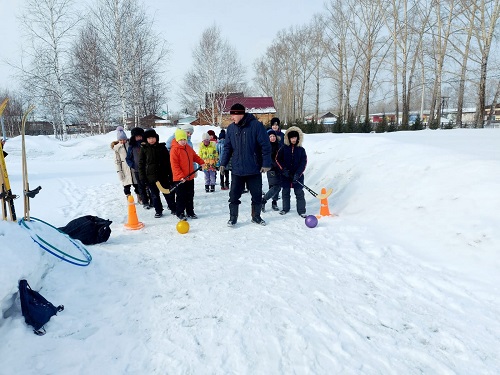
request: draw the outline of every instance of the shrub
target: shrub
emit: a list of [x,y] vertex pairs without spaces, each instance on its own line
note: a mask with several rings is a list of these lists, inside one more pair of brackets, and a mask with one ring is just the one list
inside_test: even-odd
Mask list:
[[394,132],[398,130],[396,123],[393,121],[391,121],[388,126],[387,131],[390,132]]
[[419,115],[418,115],[414,122],[411,126],[411,130],[423,130],[423,124],[421,120]]
[[439,121],[436,119],[433,120],[433,121],[429,123],[429,129],[435,130],[439,128]]
[[368,119],[358,125],[359,132],[364,133],[370,133],[372,130],[372,125],[371,123]]

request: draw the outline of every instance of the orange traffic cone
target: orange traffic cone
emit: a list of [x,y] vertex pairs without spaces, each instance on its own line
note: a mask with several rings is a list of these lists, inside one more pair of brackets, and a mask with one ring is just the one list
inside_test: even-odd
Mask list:
[[[316,216],[319,218],[326,216],[332,216],[329,210],[328,202],[328,198],[322,198],[320,204],[320,214]],[[321,190],[321,194],[324,195],[326,195],[326,188],[322,188]]]
[[138,218],[135,205],[133,196],[129,195],[127,199],[128,201],[128,222],[124,225],[126,229],[136,230],[140,229],[144,227],[143,223],[138,221]]

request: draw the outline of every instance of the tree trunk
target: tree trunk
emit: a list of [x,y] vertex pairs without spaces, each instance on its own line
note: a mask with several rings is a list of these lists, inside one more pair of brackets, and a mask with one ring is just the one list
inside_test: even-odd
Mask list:
[[497,104],[500,93],[500,81],[499,79],[497,86],[494,96],[491,106],[489,114],[487,121],[487,125],[490,126],[492,121],[495,121],[496,117],[495,115],[496,109]]
[[489,52],[487,53],[483,53],[481,64],[481,69],[479,85],[478,94],[478,103],[476,109],[475,124],[477,128],[483,128],[484,126],[485,103],[486,89],[487,68],[488,62],[488,58]]

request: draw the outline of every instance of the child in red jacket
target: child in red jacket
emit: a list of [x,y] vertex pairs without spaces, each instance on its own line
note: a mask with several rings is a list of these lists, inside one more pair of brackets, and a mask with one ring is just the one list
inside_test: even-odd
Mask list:
[[176,197],[176,214],[179,220],[186,220],[186,218],[197,219],[197,216],[194,212],[194,172],[193,161],[203,166],[204,162],[196,153],[191,146],[187,145],[187,133],[181,129],[175,130],[175,138],[172,142],[170,154],[170,159],[174,183],[180,183],[175,191]]

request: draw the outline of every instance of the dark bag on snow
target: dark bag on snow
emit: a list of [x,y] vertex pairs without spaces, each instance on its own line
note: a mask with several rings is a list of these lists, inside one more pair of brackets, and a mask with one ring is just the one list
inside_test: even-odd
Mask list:
[[46,333],[43,326],[49,321],[51,317],[59,312],[64,310],[64,306],[60,305],[56,307],[37,292],[32,290],[27,281],[23,279],[19,281],[19,289],[22,315],[24,316],[26,324],[31,325],[34,329],[34,333],[41,336]]
[[111,232],[110,225],[112,221],[89,215],[86,215],[71,221],[64,227],[57,228],[61,231],[69,235],[71,238],[79,240],[86,245],[90,245],[105,242],[109,239]]

